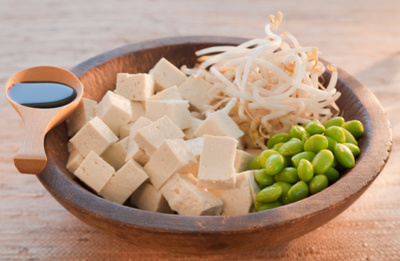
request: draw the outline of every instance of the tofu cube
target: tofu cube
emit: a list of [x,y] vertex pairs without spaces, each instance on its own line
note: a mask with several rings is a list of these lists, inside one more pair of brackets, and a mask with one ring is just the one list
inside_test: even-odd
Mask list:
[[256,157],[262,153],[264,151],[261,149],[247,149],[244,151],[254,156],[255,157]]
[[169,207],[168,203],[165,198],[160,191],[155,188],[150,182],[145,182],[131,195],[130,200],[131,204],[136,207],[143,210],[155,212],[168,213],[173,213],[174,211]]
[[76,172],[75,171],[80,165],[83,161],[84,159],[82,155],[76,150],[72,150],[74,151],[70,152],[66,167],[72,173]]
[[96,193],[100,193],[100,192],[112,176],[114,175],[115,171],[113,167],[111,166],[98,155],[93,151],[91,151],[76,170],[73,174],[77,177],[88,186],[93,189]]
[[234,166],[237,173],[242,172],[248,170],[251,163],[255,157],[251,154],[242,150],[237,149],[236,152],[235,157],[235,161]]
[[183,98],[189,101],[191,106],[198,111],[204,111],[203,106],[210,104],[215,97],[219,92],[219,90],[213,88],[212,85],[205,80],[200,76],[196,75],[191,76],[184,82],[178,88]]
[[116,142],[118,138],[104,122],[100,118],[96,116],[91,120],[82,128],[78,132],[75,136],[71,138],[70,142],[79,152],[85,158],[91,150],[100,155],[112,144]]
[[165,116],[169,117],[180,129],[185,129],[190,128],[191,124],[191,117],[189,109],[189,105],[188,101],[180,100],[148,100],[146,103],[146,117],[151,120],[155,121]]
[[192,164],[183,172],[181,173],[190,173],[194,175],[197,179],[198,174],[200,158],[204,137],[199,137],[197,138],[185,141],[185,142],[189,147],[192,153],[195,157],[197,161],[197,162]]
[[204,189],[197,187],[190,179],[189,175],[183,174],[175,173],[165,184],[161,189],[162,194],[163,194],[172,210],[175,210],[178,214],[183,215],[191,216],[208,215],[220,215],[223,203],[220,199]]
[[125,138],[117,142],[110,145],[105,152],[101,154],[101,157],[117,170],[121,168],[124,165],[128,147],[128,141],[129,143],[128,137]]
[[128,148],[128,151],[126,156],[125,161],[132,159],[136,161],[143,166],[149,161],[149,158],[145,153],[138,145],[135,141],[130,141]]
[[255,198],[257,194],[260,190],[260,188],[254,177],[254,170],[250,170],[239,173],[245,175],[249,184],[250,192],[252,199],[253,203],[255,202]]
[[195,136],[194,134],[197,129],[198,128],[203,124],[203,120],[201,120],[192,116],[191,117],[191,124],[190,128],[184,130],[184,135],[185,133],[184,139],[188,140],[191,139],[195,138]]
[[237,124],[230,118],[226,112],[220,110],[212,113],[206,118],[201,126],[197,128],[197,129],[194,133],[197,138],[206,134],[217,136],[228,136],[237,139],[244,135],[243,131],[241,131]]
[[146,99],[154,94],[154,82],[153,78],[149,75],[145,73],[132,74],[124,73],[117,73],[117,79],[115,93],[116,93],[132,101],[145,101]]
[[167,60],[165,58],[161,58],[154,67],[151,71],[150,74],[152,75],[156,85],[155,84],[156,91],[161,91],[167,88],[174,86],[178,86],[186,80],[186,75],[180,70]]
[[205,135],[200,158],[198,176],[198,185],[204,187],[212,189],[227,189],[235,187],[235,172],[234,163],[236,151],[237,141],[236,139],[230,137]]
[[68,132],[68,136],[71,137],[77,133],[86,123],[94,117],[95,117],[95,111],[97,104],[97,102],[93,100],[86,98],[82,98],[82,100],[76,109],[69,117],[66,121]]
[[192,164],[196,162],[195,156],[191,153],[190,149],[182,139],[166,139],[162,144],[157,150],[150,158],[149,162],[143,167],[149,176],[151,182],[156,189],[160,189],[169,178],[176,172],[183,170]]
[[254,198],[252,195],[252,191],[254,190],[253,185],[249,183],[249,176],[252,176],[252,171],[236,173],[236,185],[234,188],[222,190],[208,190],[213,194],[222,200],[223,204],[222,215],[238,215],[250,213],[252,211],[254,203]]
[[147,99],[149,100],[182,100],[182,98],[177,86],[173,86],[159,92],[152,96]]
[[132,112],[131,103],[129,100],[122,96],[114,93],[108,90],[107,92],[98,105],[96,111],[97,116],[101,118],[106,124],[115,134],[115,135],[119,136],[120,128],[131,120],[132,116]]
[[121,125],[119,136],[120,139],[123,139],[129,136],[130,128],[134,122],[132,122],[132,121],[128,123],[122,126]]
[[166,139],[180,139],[184,137],[184,134],[178,126],[170,119],[166,115],[156,121],[145,127],[144,127],[137,131],[136,135],[134,136],[134,140],[145,153],[150,157],[157,149]]
[[132,102],[131,103],[132,115],[131,122],[136,122],[140,117],[145,116],[145,102],[138,102],[134,101]]
[[144,182],[148,179],[148,176],[141,166],[137,162],[130,160],[113,175],[100,192],[99,194],[106,199],[119,204],[123,204],[138,187]]

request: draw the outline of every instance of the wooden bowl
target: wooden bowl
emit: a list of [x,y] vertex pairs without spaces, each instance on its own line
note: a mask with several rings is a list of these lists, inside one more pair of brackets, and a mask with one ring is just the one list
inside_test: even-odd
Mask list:
[[[38,178],[55,199],[69,211],[84,222],[93,227],[139,246],[176,252],[202,254],[225,253],[270,247],[290,240],[310,232],[334,218],[356,201],[367,189],[385,166],[391,150],[392,140],[390,125],[383,109],[374,95],[358,81],[345,72],[339,69],[339,77],[337,88],[342,94],[338,102],[346,120],[357,119],[364,124],[365,132],[359,142],[362,153],[356,162],[356,167],[347,172],[335,183],[321,192],[298,202],[267,211],[235,216],[183,216],[150,212],[112,203],[96,195],[81,185],[66,168],[68,154],[67,149],[68,138],[65,124],[60,125],[48,133],[45,141],[48,163]],[[100,55],[78,65],[72,70],[83,83],[86,97],[100,100],[107,90],[114,89],[117,72],[137,73],[149,71],[160,58],[164,57],[178,66],[184,65],[193,66],[196,61],[195,50],[215,45],[237,45],[247,39],[209,36],[197,36],[195,37],[179,37],[156,40],[127,45]],[[328,72],[324,77],[329,78]]]

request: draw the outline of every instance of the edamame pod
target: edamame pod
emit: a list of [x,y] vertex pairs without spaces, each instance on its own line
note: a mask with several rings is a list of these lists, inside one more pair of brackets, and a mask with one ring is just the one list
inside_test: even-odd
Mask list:
[[286,167],[280,172],[276,175],[274,177],[275,181],[280,182],[286,182],[292,184],[293,184],[299,181],[299,178],[297,173],[297,169],[293,167]]
[[304,142],[296,138],[292,138],[291,140],[282,145],[279,149],[279,153],[280,153],[284,156],[290,156],[294,155],[303,151],[304,143]]
[[357,141],[351,133],[347,130],[343,128],[342,129],[345,135],[345,143],[350,143],[355,145],[358,146],[358,142]]
[[257,212],[266,210],[274,208],[281,206],[283,205],[278,201],[276,201],[269,203],[264,203],[258,202],[256,201],[254,205],[255,209]]
[[328,142],[328,146],[327,150],[328,149],[333,152],[335,145],[336,147],[337,141],[330,137],[326,136],[325,138],[326,138]]
[[362,123],[360,121],[356,120],[350,120],[352,121],[348,121],[343,124],[342,127],[351,133],[354,137],[354,138],[358,139],[364,132],[364,127]]
[[306,182],[310,181],[313,177],[314,176],[314,172],[313,165],[309,161],[305,159],[301,159],[298,165],[297,172],[300,179]]
[[324,175],[327,177],[329,185],[330,184],[332,184],[339,179],[339,173],[336,169],[332,167],[328,171],[323,174]]
[[324,125],[325,128],[328,128],[332,126],[339,126],[339,127],[343,125],[345,122],[344,118],[340,116],[336,116],[338,117],[334,117],[327,121]]
[[318,134],[310,137],[304,144],[304,150],[307,151],[311,151],[315,153],[317,153],[321,150],[329,148],[328,147],[328,141],[325,136]]
[[305,129],[310,135],[321,134],[323,134],[325,130],[324,124],[323,126],[318,120],[313,120],[313,121],[307,124],[306,123]]
[[283,143],[288,141],[292,138],[291,137],[289,134],[285,133],[279,133],[274,135],[268,140],[267,145],[268,148],[273,148],[276,144],[281,143]]
[[314,194],[319,192],[326,188],[328,185],[328,179],[325,175],[321,174],[314,176],[311,180],[309,184],[309,190],[311,194]]
[[262,189],[273,184],[274,182],[274,177],[271,176],[267,174],[265,169],[254,170],[254,178],[259,185],[261,189]]
[[281,154],[277,153],[270,156],[269,156],[265,162],[265,169],[267,174],[271,176],[273,176],[281,172],[284,167],[284,164],[285,160]]
[[354,156],[355,157],[359,156],[360,152],[360,150],[358,146],[351,143],[346,143],[342,144],[344,145],[350,149]]
[[260,155],[259,155],[255,157],[251,163],[249,167],[249,170],[252,170],[261,169],[262,167],[260,163]]
[[326,129],[324,134],[327,136],[332,138],[339,143],[343,143],[346,142],[345,135],[343,129],[343,128],[336,126],[332,126]]
[[346,146],[342,144],[338,143],[335,147],[334,152],[335,157],[340,165],[346,168],[350,168],[354,167],[355,163],[355,159],[353,154],[350,149]]
[[326,150],[322,150],[318,153],[316,155],[313,159],[312,161],[312,165],[314,169],[314,173],[319,174],[325,173],[327,171],[331,168],[334,160],[334,156],[332,152],[330,150],[324,149]]
[[276,182],[275,185],[277,185],[281,187],[282,189],[282,193],[278,200],[280,202],[285,205],[290,203],[290,201],[287,196],[288,192],[292,186],[292,185],[286,182]]
[[299,153],[291,157],[291,161],[294,167],[298,168],[298,163],[299,163],[301,159],[306,159],[311,162],[315,156],[315,153],[311,151],[306,151]]
[[265,168],[266,161],[270,156],[276,154],[280,154],[275,150],[270,149],[268,150],[263,150],[265,151],[261,152],[260,157],[260,163],[261,167]]
[[308,135],[304,127],[297,125],[294,126],[292,126],[289,132],[289,134],[292,138],[296,138],[300,140],[303,140],[303,137]]
[[290,202],[294,202],[298,201],[307,197],[309,193],[309,189],[307,183],[303,181],[299,181],[290,188],[288,192],[288,198]]
[[279,186],[275,184],[272,185],[267,187],[258,192],[255,198],[256,201],[259,202],[266,203],[270,203],[278,200],[282,193],[282,188]]

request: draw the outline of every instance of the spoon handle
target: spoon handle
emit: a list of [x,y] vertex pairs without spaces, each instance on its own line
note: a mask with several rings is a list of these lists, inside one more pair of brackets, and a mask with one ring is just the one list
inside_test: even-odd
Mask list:
[[46,154],[44,148],[44,138],[46,134],[47,130],[47,126],[39,121],[30,120],[35,117],[25,119],[25,135],[23,144],[18,152],[14,158],[14,163],[19,172],[26,174],[38,174],[42,171],[46,164],[47,160]]

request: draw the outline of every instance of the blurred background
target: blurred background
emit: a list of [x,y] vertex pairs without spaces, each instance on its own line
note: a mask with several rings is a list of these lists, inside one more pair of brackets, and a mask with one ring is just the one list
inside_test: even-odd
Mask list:
[[[278,32],[289,31],[305,46],[318,46],[322,57],[353,75],[373,91],[384,107],[392,124],[394,145],[392,155],[387,166],[368,191],[351,207],[338,217],[320,228],[302,237],[272,249],[263,249],[250,253],[207,257],[211,259],[258,259],[379,260],[400,259],[400,179],[397,175],[398,142],[400,129],[398,113],[400,109],[399,97],[400,91],[400,2],[395,0],[378,1],[368,0],[305,1],[225,0],[184,1],[180,0],[103,0],[68,1],[46,0],[0,0],[0,82],[3,87],[8,78],[18,71],[31,66],[50,65],[68,69],[100,53],[131,43],[170,36],[193,35],[214,35],[256,38],[264,37],[264,26],[268,21],[268,15],[283,11],[283,20]],[[177,254],[163,254],[154,250],[138,248],[102,234],[84,224],[66,211],[51,197],[35,177],[18,173],[13,165],[12,158],[21,145],[24,132],[23,124],[6,100],[5,95],[0,94],[0,136],[1,140],[0,159],[0,260],[19,259],[99,259],[103,258],[128,259],[140,258],[148,260],[166,259],[197,260],[205,257],[184,256]]]

